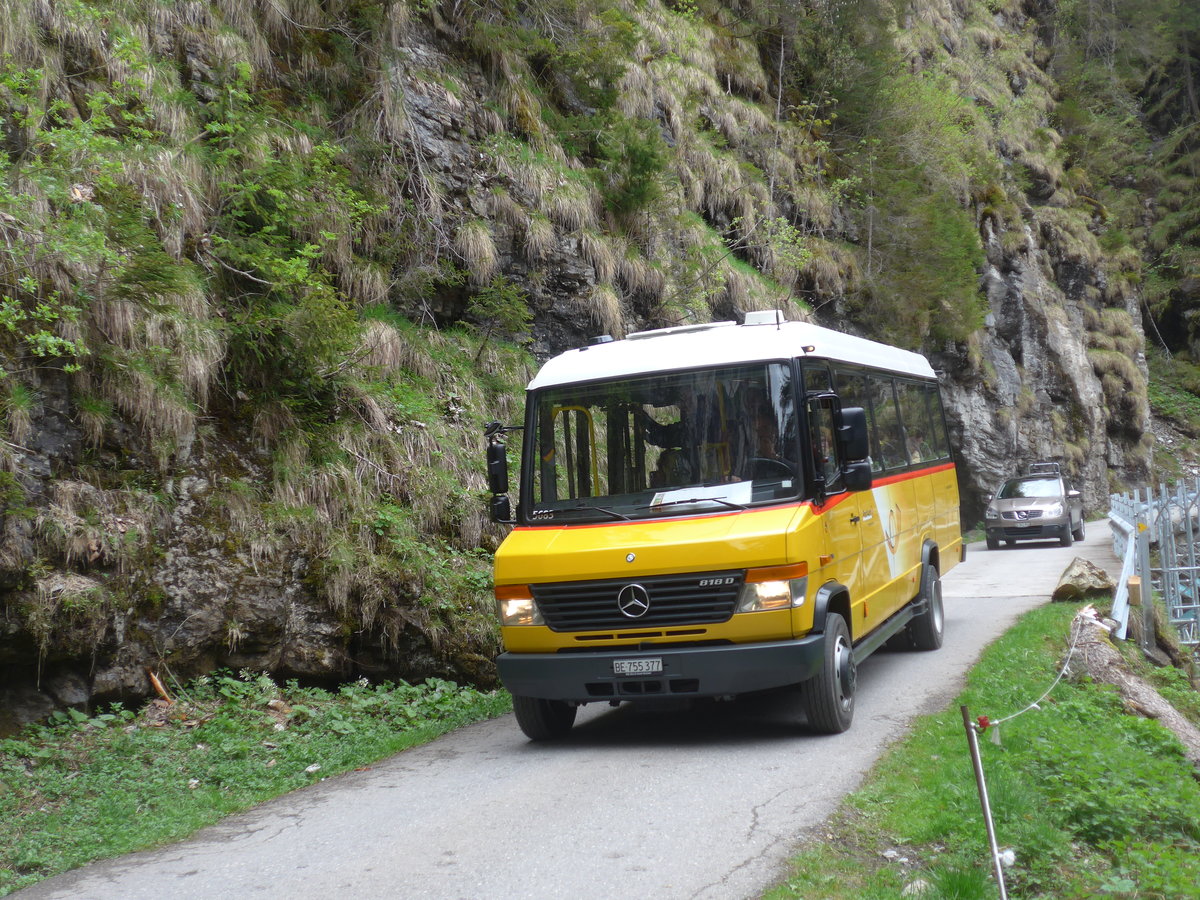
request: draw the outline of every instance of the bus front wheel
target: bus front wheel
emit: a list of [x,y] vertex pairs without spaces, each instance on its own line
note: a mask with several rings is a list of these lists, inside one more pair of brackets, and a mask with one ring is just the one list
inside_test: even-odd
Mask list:
[[524,734],[532,741],[545,741],[563,737],[570,731],[576,718],[577,708],[566,702],[513,695],[513,710],[519,726]]
[[841,615],[831,612],[826,619],[823,663],[819,673],[801,684],[801,693],[809,726],[814,731],[831,734],[842,733],[849,728],[853,717],[856,680],[856,671],[849,631],[845,621]]

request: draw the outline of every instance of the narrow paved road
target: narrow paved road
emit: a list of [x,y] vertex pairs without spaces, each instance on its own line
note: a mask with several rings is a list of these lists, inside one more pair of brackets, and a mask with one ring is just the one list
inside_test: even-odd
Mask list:
[[841,736],[814,737],[797,728],[798,707],[786,693],[696,709],[665,707],[651,711],[586,707],[569,739],[551,746],[528,744],[510,717],[478,724],[379,763],[367,771],[336,777],[224,821],[179,844],[90,866],[31,887],[17,897],[102,900],[212,900],[216,898],[488,898],[755,898],[778,878],[799,837],[829,816],[889,744],[901,737],[912,717],[948,706],[983,648],[1027,610],[1044,602],[1073,556],[1085,556],[1117,575],[1106,522],[1091,524],[1087,541],[1068,550],[1051,543],[987,552],[978,545],[944,581],[947,642],[936,653],[880,652],[860,666],[858,704],[853,728]]

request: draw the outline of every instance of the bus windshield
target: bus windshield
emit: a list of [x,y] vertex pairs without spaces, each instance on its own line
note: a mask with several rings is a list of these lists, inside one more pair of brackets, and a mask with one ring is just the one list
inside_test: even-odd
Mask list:
[[536,393],[530,405],[531,452],[525,453],[526,506],[529,521],[579,522],[675,515],[732,509],[798,497],[801,487],[797,422],[790,366],[780,361],[553,387]]

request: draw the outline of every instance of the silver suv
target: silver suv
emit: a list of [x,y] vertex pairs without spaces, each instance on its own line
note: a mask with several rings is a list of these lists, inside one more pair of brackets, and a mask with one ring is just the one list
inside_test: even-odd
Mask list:
[[1029,467],[1029,474],[1009,479],[989,501],[985,514],[986,541],[989,550],[997,549],[1002,540],[1010,547],[1020,540],[1057,538],[1062,546],[1071,546],[1074,540],[1084,540],[1085,528],[1081,494],[1066,484],[1058,463],[1037,463]]

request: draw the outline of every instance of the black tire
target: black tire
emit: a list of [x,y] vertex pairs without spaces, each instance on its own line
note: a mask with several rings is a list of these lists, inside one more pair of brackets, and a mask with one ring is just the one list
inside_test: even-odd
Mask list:
[[523,733],[532,741],[545,741],[563,737],[571,730],[576,717],[577,707],[563,701],[559,701],[513,695],[513,707],[517,722]]
[[849,728],[853,718],[856,671],[848,626],[840,614],[830,613],[825,620],[824,660],[820,672],[800,686],[809,728],[816,732],[830,734],[842,733]]
[[935,566],[926,563],[922,568],[920,591],[917,600],[925,605],[924,611],[912,619],[906,627],[912,646],[919,650],[937,650],[942,646],[944,634],[944,611],[940,578],[940,574]]
[[1073,531],[1072,535],[1075,541],[1081,541],[1085,540],[1086,532],[1085,522],[1081,515],[1079,527]]
[[1060,546],[1065,547],[1071,547],[1073,543],[1073,535],[1070,530],[1069,521],[1060,536]]
[[1000,547],[1000,542],[998,538],[990,536],[987,536],[986,541],[988,551],[989,550],[996,550]]

